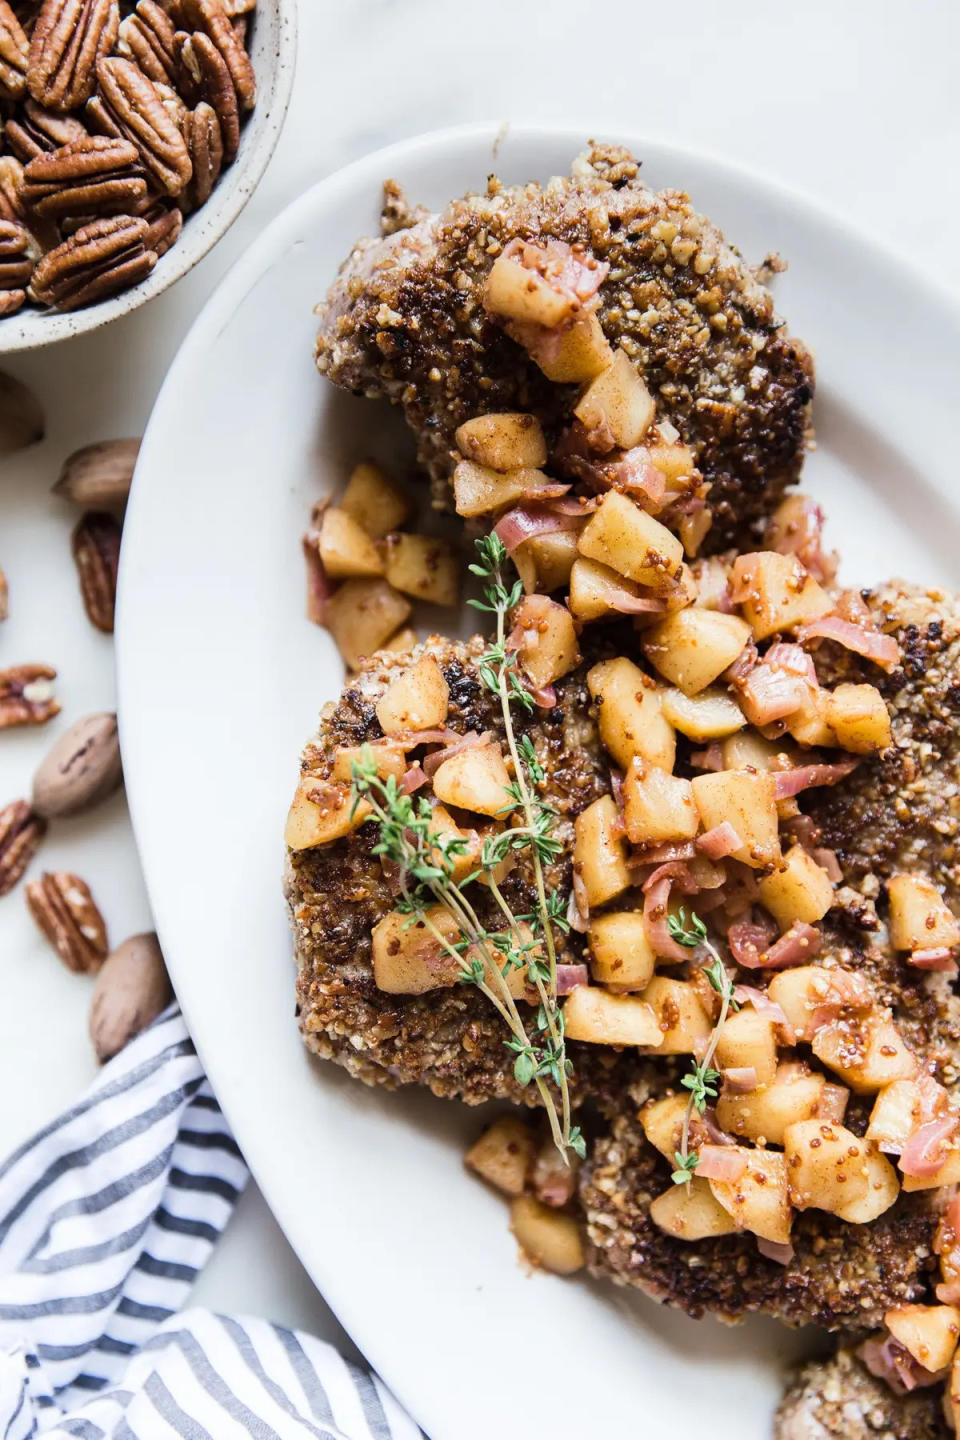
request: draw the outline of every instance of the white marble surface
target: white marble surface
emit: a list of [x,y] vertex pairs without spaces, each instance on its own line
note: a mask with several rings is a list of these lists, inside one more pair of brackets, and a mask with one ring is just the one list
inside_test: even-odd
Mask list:
[[[691,0],[667,9],[637,0],[613,0],[602,10],[563,0],[550,7],[516,0],[489,0],[483,8],[440,0],[301,0],[300,62],[293,104],[281,145],[260,189],[234,230],[188,279],[148,308],[98,335],[18,359],[9,367],[34,387],[48,409],[48,432],[42,446],[0,463],[0,558],[11,588],[11,618],[0,630],[0,665],[44,660],[58,667],[64,715],[45,730],[0,735],[0,801],[26,793],[34,764],[71,717],[113,705],[112,643],[91,630],[82,612],[68,548],[74,515],[48,493],[61,459],[77,445],[109,436],[140,433],[173,351],[219,277],[279,208],[314,180],[375,147],[421,130],[484,119],[582,122],[585,134],[616,138],[618,126],[723,155],[815,196],[956,292],[960,287],[953,242],[960,216],[960,106],[955,71],[960,35],[960,9],[941,0],[809,0],[800,8],[754,0]],[[37,936],[18,891],[0,905],[0,1153],[75,1095],[95,1074],[85,1023],[90,982],[67,973]],[[252,1187],[196,1293],[202,1303],[259,1313],[336,1337],[336,1326]],[[150,922],[123,801],[119,798],[89,817],[57,826],[43,852],[47,868],[75,868],[89,879],[117,941]],[[237,421],[256,423],[246,396]],[[896,344],[896,316],[890,316],[890,344]]]

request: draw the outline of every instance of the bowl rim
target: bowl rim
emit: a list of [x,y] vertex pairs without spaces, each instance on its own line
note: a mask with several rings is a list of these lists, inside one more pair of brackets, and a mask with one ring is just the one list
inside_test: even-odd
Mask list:
[[[255,109],[247,129],[255,123],[258,129],[230,172],[225,173],[221,205],[207,206],[187,218],[184,238],[161,258],[151,274],[141,283],[93,306],[66,313],[37,310],[27,306],[15,315],[0,321],[0,355],[36,350],[91,332],[134,312],[172,287],[198,264],[228,232],[256,190],[276,149],[291,99],[296,67],[298,23],[298,0],[270,0],[275,13],[275,40],[265,52],[269,65],[268,77],[258,76],[258,87],[267,91]],[[179,253],[174,263],[165,264],[166,256]],[[196,221],[188,236],[186,228]]]

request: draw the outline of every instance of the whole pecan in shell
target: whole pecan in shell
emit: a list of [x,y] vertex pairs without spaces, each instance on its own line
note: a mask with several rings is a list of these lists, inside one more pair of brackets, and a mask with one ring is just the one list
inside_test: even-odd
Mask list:
[[177,68],[174,47],[175,28],[166,11],[154,0],[140,0],[136,10],[121,22],[116,50],[120,55],[137,63],[144,74],[155,82],[173,84]]
[[34,812],[26,800],[17,800],[0,809],[0,897],[9,893],[19,881],[34,857],[46,831],[46,822]]
[[0,91],[10,99],[20,99],[25,92],[29,50],[29,41],[17,16],[6,0],[0,0]]
[[81,139],[30,160],[24,170],[23,199],[35,214],[52,219],[81,216],[87,217],[128,213],[147,195],[147,182],[138,165],[138,150],[126,140],[100,136],[85,136]]
[[85,104],[95,90],[97,65],[113,48],[119,29],[119,11],[117,0],[44,0],[32,34],[26,83],[33,99],[49,110],[69,111]]
[[82,227],[61,244],[44,255],[34,271],[28,294],[38,303],[67,311],[95,302],[137,283],[150,274],[157,261],[156,252],[146,249],[144,242],[149,228],[140,217],[118,216],[102,218]]
[[180,129],[170,117],[156,88],[136,64],[121,57],[110,57],[99,64],[97,71],[99,94],[88,108],[88,113],[96,126],[107,125],[133,143],[139,151],[141,162],[160,190],[172,196],[177,195],[191,179],[192,169],[188,148]]
[[230,164],[236,158],[240,136],[240,112],[236,92],[229,70],[221,53],[208,36],[198,31],[189,35],[179,31],[176,38],[178,57],[185,77],[184,88],[192,81],[193,94],[210,106],[217,116],[221,135],[223,163]]
[[79,578],[81,591],[88,618],[95,627],[105,633],[112,633],[114,628],[114,616],[121,537],[121,527],[110,514],[91,512],[82,517],[73,533],[72,548]]
[[25,893],[27,904],[39,928],[65,964],[76,973],[88,973],[99,970],[108,952],[106,925],[87,885],[80,877],[68,872],[45,872],[41,878],[28,884]]
[[61,707],[54,697],[52,682],[56,677],[56,670],[44,665],[25,664],[0,670],[0,729],[22,726],[44,724],[58,714]]

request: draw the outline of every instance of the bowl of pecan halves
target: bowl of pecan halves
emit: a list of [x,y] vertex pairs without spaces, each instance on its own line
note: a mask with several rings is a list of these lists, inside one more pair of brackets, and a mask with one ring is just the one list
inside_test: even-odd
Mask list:
[[183,276],[226,232],[259,182],[279,135],[294,78],[295,0],[0,0],[0,352],[36,347],[96,328],[136,308]]

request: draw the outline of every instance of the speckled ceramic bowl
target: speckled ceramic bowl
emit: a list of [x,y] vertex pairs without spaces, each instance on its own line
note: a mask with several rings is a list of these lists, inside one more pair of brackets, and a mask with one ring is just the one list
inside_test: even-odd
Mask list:
[[92,331],[135,310],[171,286],[194,267],[230,228],[257,186],[275,149],[289,102],[295,70],[297,0],[258,0],[250,48],[258,85],[257,104],[244,127],[237,159],[224,173],[205,206],[186,219],[181,236],[143,283],[95,305],[63,315],[27,305],[15,316],[0,320],[0,354],[33,349]]

